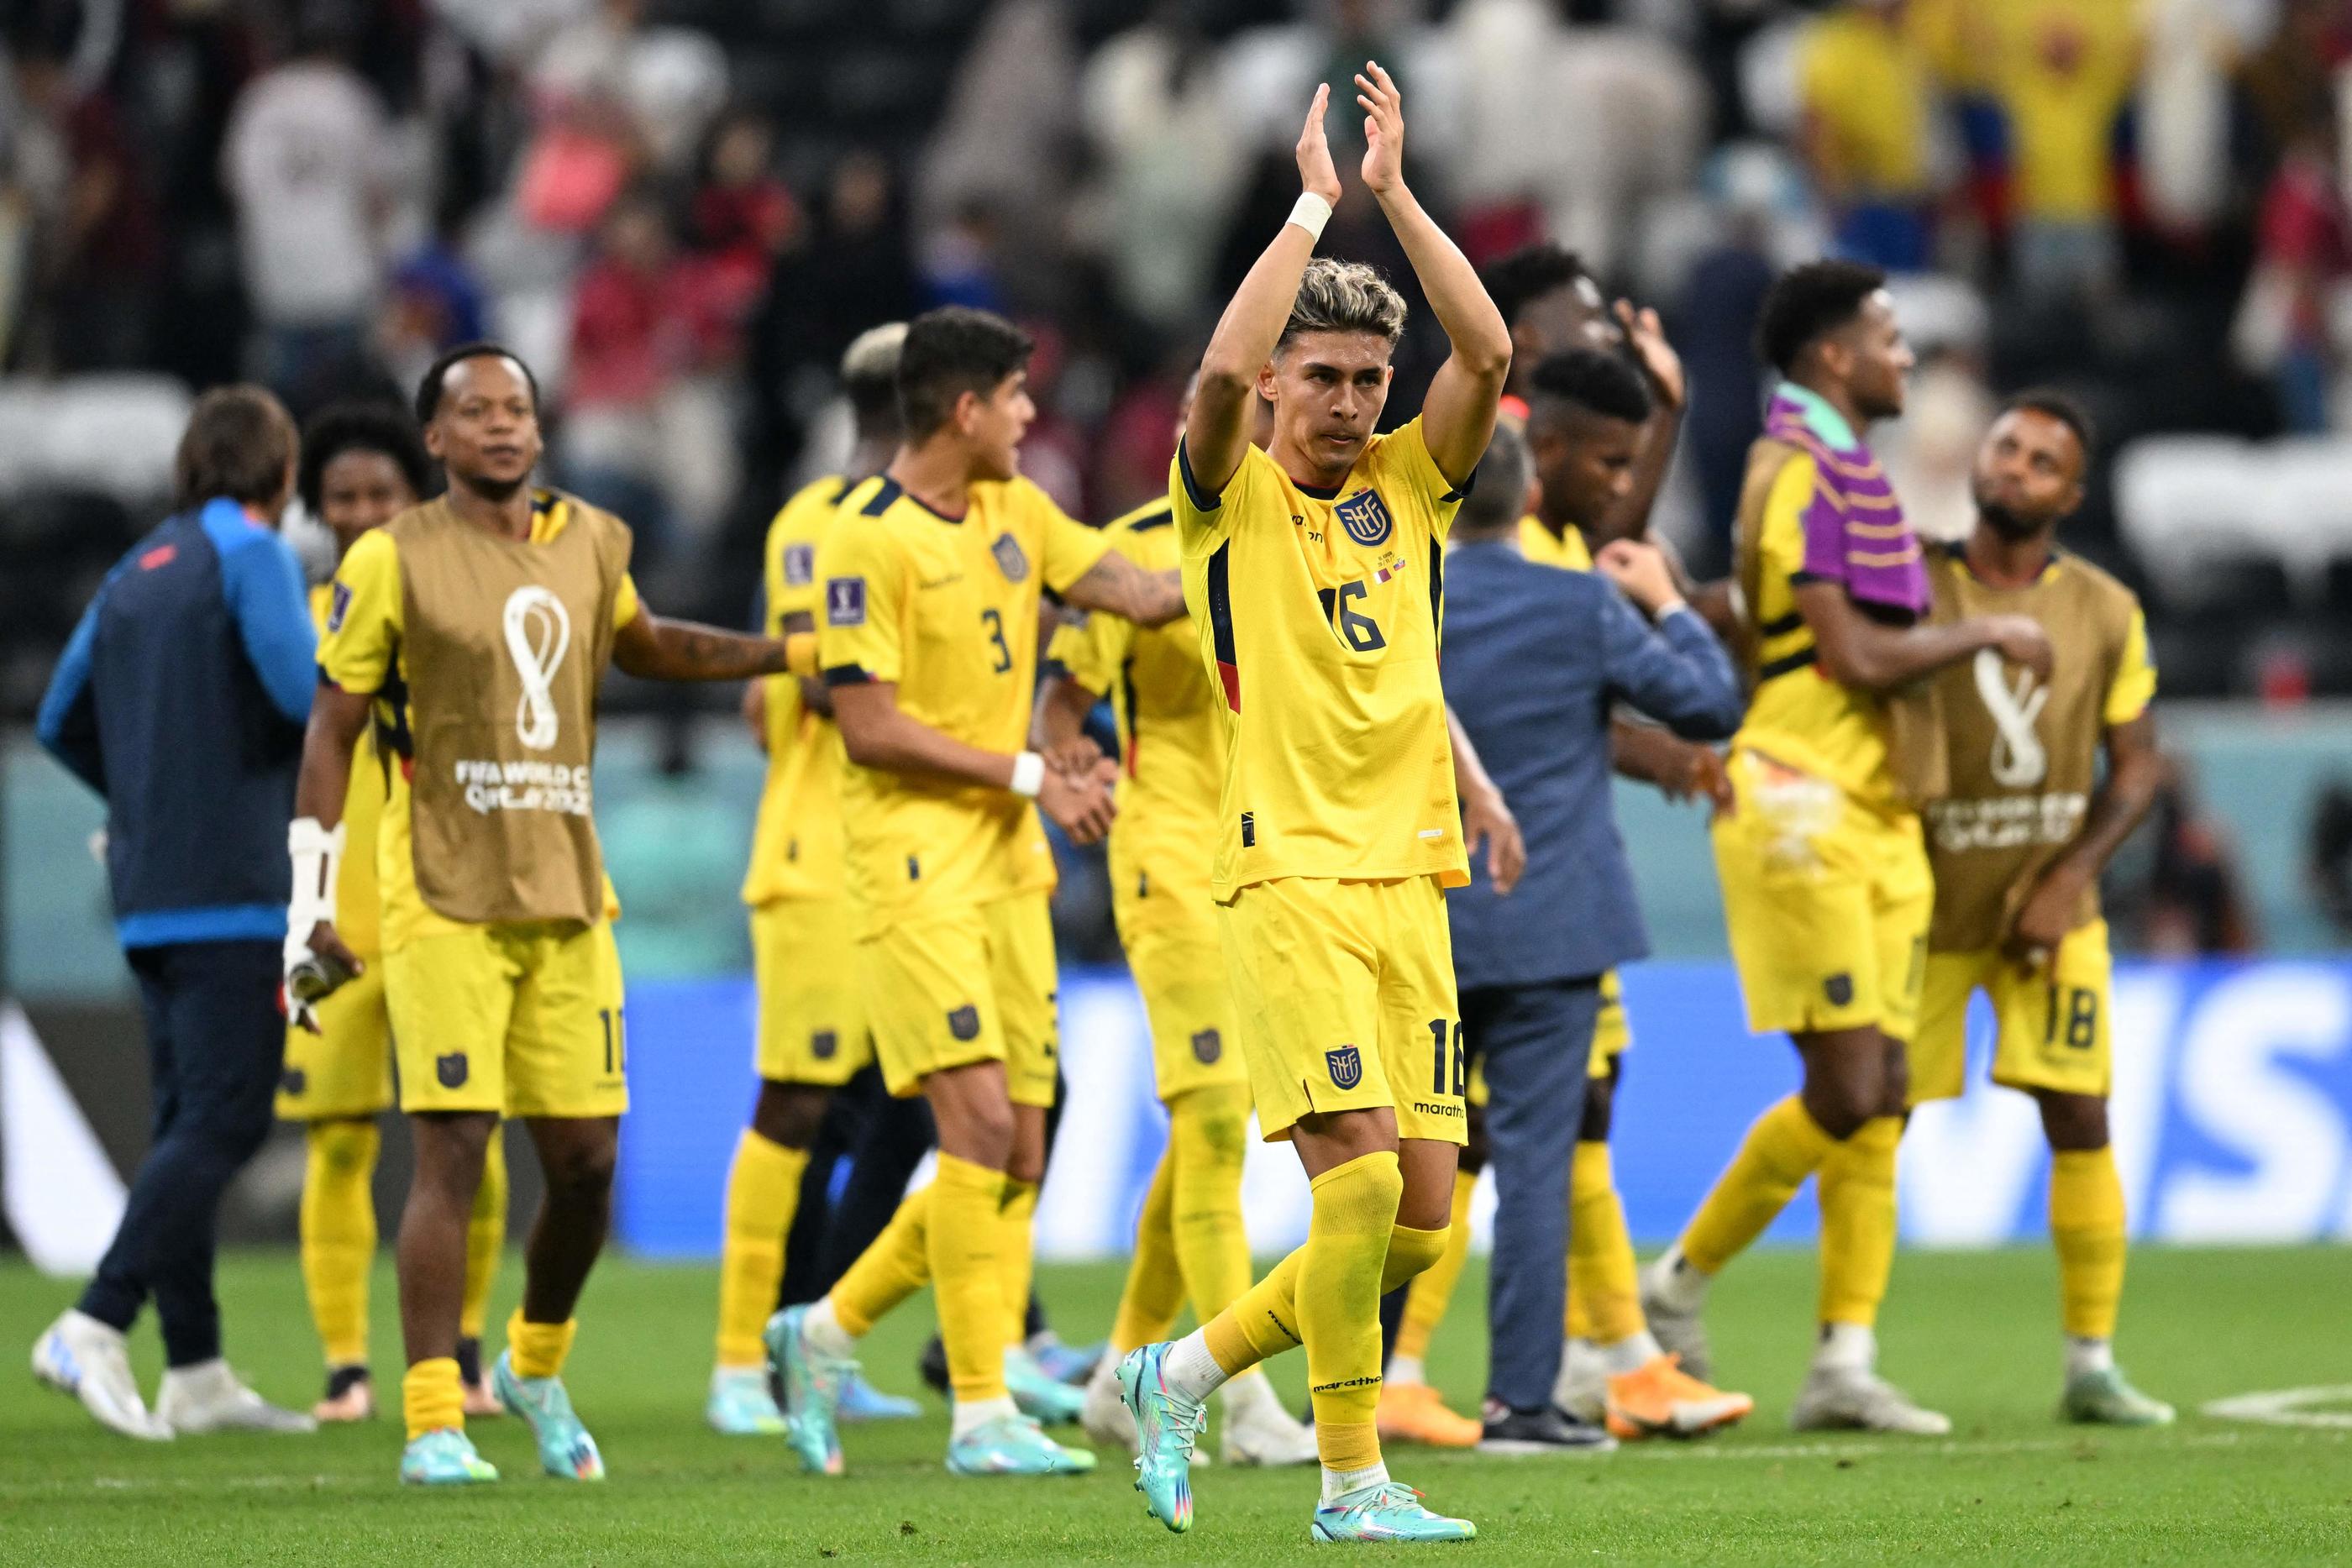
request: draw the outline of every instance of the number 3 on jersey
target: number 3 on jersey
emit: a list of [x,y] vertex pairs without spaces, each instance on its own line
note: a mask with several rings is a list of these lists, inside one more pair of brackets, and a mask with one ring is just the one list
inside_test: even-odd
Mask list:
[[991,667],[992,673],[1006,673],[1012,670],[1013,664],[1013,654],[1004,634],[1003,616],[999,610],[992,607],[982,610],[981,615],[995,651],[995,661]]

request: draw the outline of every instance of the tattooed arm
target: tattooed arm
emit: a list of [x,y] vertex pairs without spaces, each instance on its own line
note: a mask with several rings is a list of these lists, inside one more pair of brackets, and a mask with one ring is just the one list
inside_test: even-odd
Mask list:
[[616,632],[612,660],[624,672],[638,678],[675,681],[735,680],[785,673],[789,667],[786,640],[730,632],[698,623],[665,619],[643,609]]
[[1121,616],[1143,627],[1157,627],[1180,618],[1186,612],[1180,574],[1175,570],[1146,571],[1115,549],[1102,555],[1101,559],[1059,595],[1066,603],[1091,611],[1103,611]]

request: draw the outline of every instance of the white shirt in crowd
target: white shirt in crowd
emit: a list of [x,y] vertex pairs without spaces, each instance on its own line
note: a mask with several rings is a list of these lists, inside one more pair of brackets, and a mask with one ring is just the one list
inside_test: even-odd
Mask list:
[[374,212],[389,142],[385,116],[372,90],[357,74],[333,62],[298,59],[256,78],[237,100],[223,149],[223,178],[237,207],[244,274],[255,309],[262,320],[273,326],[316,326],[355,321],[367,310],[379,285],[383,260]]

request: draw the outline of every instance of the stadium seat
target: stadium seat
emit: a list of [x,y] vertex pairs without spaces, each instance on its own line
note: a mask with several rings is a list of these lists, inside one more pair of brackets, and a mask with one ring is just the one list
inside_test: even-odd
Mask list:
[[2193,581],[2205,563],[2220,559],[2274,554],[2260,517],[2263,491],[2259,449],[2231,437],[2172,435],[2142,439],[2125,447],[2116,463],[2114,482],[2120,533],[2144,563],[2167,601],[2189,603],[2198,597]]
[[56,384],[44,434],[44,474],[51,482],[105,492],[134,507],[171,494],[173,456],[194,402],[186,387],[174,377],[148,374],[110,374],[76,377]]

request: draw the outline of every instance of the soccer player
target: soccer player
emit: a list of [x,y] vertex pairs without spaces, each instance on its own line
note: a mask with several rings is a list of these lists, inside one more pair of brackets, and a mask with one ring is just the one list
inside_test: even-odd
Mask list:
[[[346,851],[336,879],[335,925],[346,947],[368,967],[314,1009],[318,1030],[289,1024],[276,1110],[278,1118],[304,1123],[307,1157],[299,1216],[300,1258],[306,1294],[326,1355],[326,1391],[311,1413],[321,1423],[362,1421],[376,1412],[368,1361],[369,1278],[378,1240],[372,1183],[381,1145],[376,1118],[394,1104],[391,1036],[379,958],[375,836],[387,787],[387,770],[371,732],[359,737],[342,816]],[[432,465],[408,413],[395,407],[351,402],[324,409],[304,430],[297,488],[310,511],[333,534],[339,562],[360,538],[417,503],[432,483]],[[467,1416],[493,1416],[502,1410],[481,1375],[480,1349],[488,1297],[504,1243],[508,1191],[501,1140],[494,1135],[486,1145],[484,1173],[468,1225],[466,1279],[457,1353]],[[333,591],[322,583],[310,591],[310,609],[317,629],[325,631]]]
[[[1115,919],[1151,1027],[1155,1083],[1169,1116],[1169,1142],[1148,1194],[1108,1344],[1087,1385],[1082,1425],[1096,1442],[1133,1448],[1135,1427],[1119,1402],[1117,1368],[1127,1353],[1167,1335],[1186,1301],[1203,1322],[1237,1299],[1252,1281],[1240,1190],[1252,1102],[1217,932],[1203,845],[1213,841],[1226,740],[1223,717],[1189,624],[1146,630],[1118,616],[1099,613],[1056,630],[1037,706],[1037,734],[1045,752],[1083,765],[1095,745],[1081,733],[1087,715],[1107,695],[1113,702],[1121,757],[1108,852]],[[1224,1385],[1221,1451],[1229,1464],[1307,1464],[1318,1457],[1313,1436],[1280,1405],[1265,1375],[1254,1370]],[[1181,564],[1170,500],[1162,495],[1106,526],[1113,548],[1148,571],[1173,571]]]
[[[784,1424],[769,1387],[762,1329],[776,1304],[804,1170],[831,1097],[873,1058],[855,962],[854,922],[846,890],[841,797],[845,758],[829,694],[820,681],[786,674],[756,684],[769,767],[742,895],[749,905],[760,1015],[756,1065],[761,1087],[730,1171],[720,1271],[717,1354],[705,1415],[713,1428],[729,1435],[782,1433]],[[887,464],[899,439],[895,374],[906,327],[893,322],[859,335],[842,359],[841,382],[856,420],[856,444],[845,474],[818,477],[790,498],[771,524],[765,549],[765,617],[770,636],[814,633],[821,591],[814,570],[818,546],[843,495]]]
[[1043,592],[1154,627],[1184,612],[1175,575],[1145,573],[1019,475],[1018,444],[1036,413],[1025,383],[1032,340],[1012,323],[983,310],[944,307],[909,324],[897,371],[903,441],[884,473],[852,490],[829,527],[814,564],[824,592],[819,650],[849,763],[843,793],[857,976],[880,1064],[894,1094],[927,1098],[940,1131],[937,1178],[905,1201],[889,1226],[823,1300],[779,1313],[766,1331],[772,1363],[784,1382],[789,1441],[812,1472],[842,1472],[835,1415],[858,1337],[926,1281],[933,1285],[953,1396],[948,1468],[957,1473],[1035,1475],[1092,1469],[1092,1452],[1056,1445],[1014,1403],[1006,1375],[1029,1294],[1034,1212],[1056,1074],[1056,971],[1048,902],[1056,874],[1036,808],[1083,841],[1101,836],[1113,810],[1107,761],[1069,775],[1027,748]]
[[1788,1032],[1801,1061],[1801,1088],[1764,1112],[1678,1240],[1643,1273],[1642,1301],[1652,1332],[1697,1377],[1708,1370],[1701,1313],[1709,1281],[1771,1221],[1806,1178],[1818,1171],[1822,1210],[1820,1329],[1813,1364],[1790,1416],[1798,1429],[1842,1427],[1941,1436],[1950,1426],[1876,1375],[1874,1326],[1895,1244],[1895,1164],[1933,893],[1916,807],[1940,791],[1942,747],[1922,678],[1989,649],[2047,675],[2051,642],[2031,618],[1998,614],[1930,625],[1928,580],[1920,544],[1863,437],[1871,423],[1900,414],[1911,358],[1879,270],[1842,260],[1801,265],[1776,281],[1759,314],[1759,350],[1780,377],[1750,459],[1738,523],[1735,562],[1753,635],[1744,651],[1753,695],[1728,765],[1736,802],[1712,827],[1729,939],[1753,1032]]
[[365,971],[333,927],[341,822],[357,739],[373,722],[390,782],[376,841],[383,990],[417,1162],[397,1245],[405,1340],[404,1481],[453,1485],[497,1479],[466,1437],[458,1363],[468,1226],[489,1140],[503,1112],[526,1120],[545,1176],[546,1192],[527,1244],[524,1291],[492,1375],[494,1392],[532,1427],[543,1469],[561,1479],[601,1479],[602,1456],[571,1405],[560,1375],[574,1336],[574,1307],[607,1231],[619,1124],[627,1098],[622,984],[591,806],[596,690],[607,663],[647,679],[738,680],[786,668],[784,643],[663,620],[643,607],[627,570],[631,539],[625,524],[568,496],[530,486],[542,450],[536,384],[521,361],[494,344],[451,349],[423,377],[416,407],[428,451],[445,465],[449,490],[356,540],[338,569],[289,838],[295,881],[286,964],[289,1013],[307,1028],[318,981]]
[[2093,441],[2088,417],[2064,395],[2036,390],[2011,399],[1978,451],[1973,486],[1979,521],[1963,545],[1937,552],[1931,565],[1939,622],[1995,612],[2032,616],[2055,646],[2054,671],[2042,681],[1984,653],[1938,676],[1948,749],[1949,793],[1927,810],[1927,845],[1937,889],[1917,1036],[1910,1052],[1912,1104],[1961,1093],[1969,997],[1982,989],[1995,1012],[1993,1081],[2034,1097],[2053,1154],[2048,1222],[2059,1261],[2064,1355],[2063,1418],[2128,1427],[2170,1423],[2173,1408],[2134,1389],[2115,1364],[2112,1343],[2125,1270],[2125,1198],[2109,1141],[2106,1106],[2111,1077],[2111,958],[2096,887],[2103,867],[2152,805],[2163,774],[2149,704],[2156,687],[2143,614],[2133,592],[2102,570],[2053,544],[2057,529],[2079,507]]
[[[1385,214],[1452,347],[1415,421],[1376,435],[1405,306],[1373,269],[1311,255],[1340,188],[1323,129],[1330,89],[1319,87],[1295,151],[1304,190],[1289,219],[1252,267],[1213,332],[1171,474],[1171,503],[1202,655],[1222,698],[1228,742],[1211,872],[1228,979],[1263,1134],[1292,1142],[1314,1191],[1308,1241],[1199,1332],[1128,1355],[1118,1375],[1139,1433],[1139,1485],[1153,1515],[1177,1531],[1192,1523],[1189,1462],[1211,1391],[1267,1356],[1305,1343],[1323,1481],[1310,1530],[1322,1541],[1467,1540],[1475,1525],[1431,1512],[1384,1469],[1374,1419],[1381,1375],[1380,1298],[1444,1253],[1467,1082],[1442,888],[1468,880],[1438,660],[1445,535],[1491,431],[1511,351],[1508,332],[1469,264],[1414,199],[1403,180],[1402,98],[1386,70],[1371,62],[1354,79],[1366,130],[1362,183]],[[1261,393],[1274,404],[1271,448],[1248,441],[1249,400]]]

